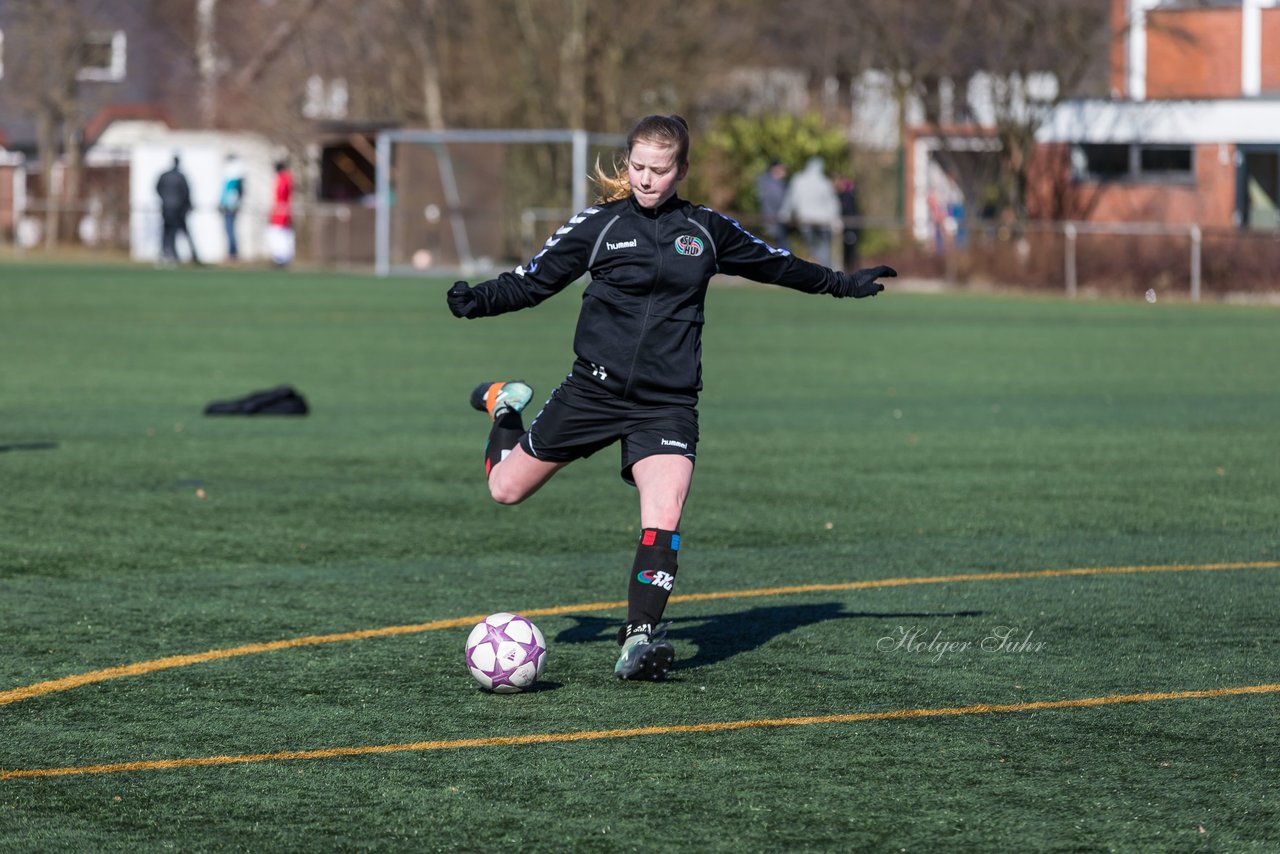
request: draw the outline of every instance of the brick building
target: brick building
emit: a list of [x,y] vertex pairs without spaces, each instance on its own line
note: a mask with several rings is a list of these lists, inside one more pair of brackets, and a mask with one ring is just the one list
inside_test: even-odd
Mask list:
[[1067,101],[1054,110],[1037,134],[1039,166],[1027,199],[1033,215],[1062,219],[1153,222],[1268,231],[1280,228],[1280,0],[1112,0],[1111,98]]

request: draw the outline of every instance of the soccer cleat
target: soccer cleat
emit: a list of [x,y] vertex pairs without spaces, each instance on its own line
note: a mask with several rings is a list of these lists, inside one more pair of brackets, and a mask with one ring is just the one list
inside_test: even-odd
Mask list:
[[622,647],[614,672],[616,678],[626,680],[646,680],[655,681],[663,679],[674,664],[675,653],[672,645],[665,640],[665,623],[656,627],[646,624],[626,624],[619,630],[619,641]]
[[475,410],[487,412],[495,421],[505,409],[518,413],[522,411],[529,402],[533,393],[532,388],[522,381],[504,381],[482,383],[471,392],[470,401],[471,405]]

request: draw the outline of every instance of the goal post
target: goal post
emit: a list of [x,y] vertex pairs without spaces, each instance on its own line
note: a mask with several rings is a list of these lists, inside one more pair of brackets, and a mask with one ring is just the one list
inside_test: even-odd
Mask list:
[[541,223],[549,234],[557,224],[588,205],[588,173],[597,157],[608,167],[620,153],[626,137],[575,130],[454,130],[436,131],[403,129],[382,131],[378,136],[375,199],[375,273],[379,276],[432,273],[457,270],[467,275],[525,261],[538,244],[529,246],[530,229]]

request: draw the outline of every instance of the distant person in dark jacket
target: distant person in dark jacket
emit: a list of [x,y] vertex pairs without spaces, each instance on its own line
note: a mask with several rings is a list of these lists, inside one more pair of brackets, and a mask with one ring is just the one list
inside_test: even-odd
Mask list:
[[620,654],[613,673],[622,680],[661,679],[673,665],[674,651],[659,624],[676,577],[682,510],[691,483],[699,436],[697,402],[702,383],[701,340],[708,285],[714,274],[734,275],[811,294],[858,298],[872,297],[884,289],[878,279],[897,275],[886,265],[847,274],[802,260],[746,231],[734,220],[678,197],[677,188],[689,170],[689,131],[682,117],[653,115],[642,119],[628,136],[624,160],[612,176],[598,171],[599,201],[567,220],[528,263],[474,287],[459,281],[447,292],[448,307],[457,318],[489,317],[536,306],[588,274],[574,341],[575,359],[569,376],[551,395],[526,432],[520,414],[534,394],[530,386],[518,380],[481,383],[472,393],[471,404],[491,420],[485,463],[490,495],[500,504],[516,504],[528,498],[565,466],[614,444],[621,444],[621,477],[638,490],[641,533],[629,579],[627,618],[619,633]]
[[767,240],[774,248],[789,249],[787,238],[787,223],[781,218],[787,189],[787,167],[779,161],[773,161],[764,173],[758,176],[756,184],[761,211],[764,232]]
[[841,176],[836,181],[836,187],[839,200],[842,220],[843,271],[852,272],[857,268],[861,227],[859,220],[861,212],[855,180],[846,176]]
[[180,158],[175,155],[171,168],[159,177],[156,188],[160,203],[162,223],[161,259],[163,263],[176,264],[180,261],[176,247],[178,234],[182,233],[188,245],[192,262],[199,264],[198,254],[187,225],[187,218],[192,208],[189,184],[180,167]]

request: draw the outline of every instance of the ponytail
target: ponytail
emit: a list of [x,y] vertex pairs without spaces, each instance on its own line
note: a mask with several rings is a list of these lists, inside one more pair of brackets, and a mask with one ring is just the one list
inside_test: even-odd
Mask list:
[[597,156],[594,172],[591,177],[598,188],[595,204],[602,204],[623,199],[632,194],[625,160],[614,160],[612,176],[605,173]]

